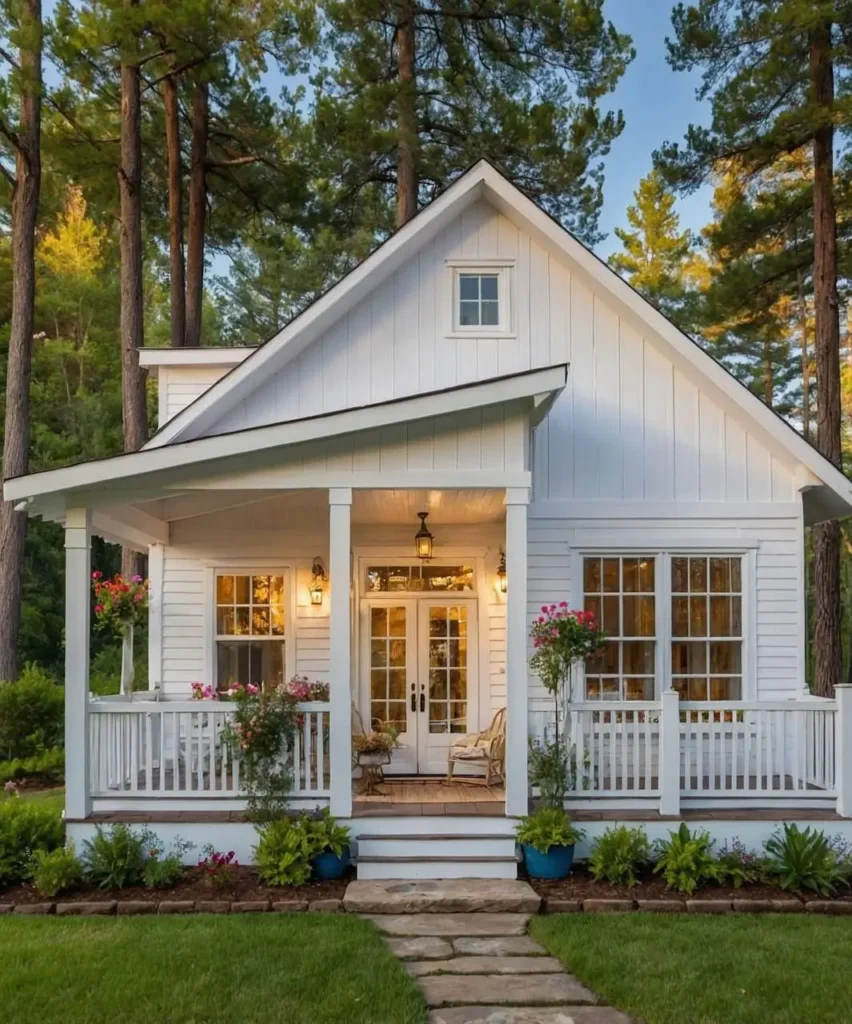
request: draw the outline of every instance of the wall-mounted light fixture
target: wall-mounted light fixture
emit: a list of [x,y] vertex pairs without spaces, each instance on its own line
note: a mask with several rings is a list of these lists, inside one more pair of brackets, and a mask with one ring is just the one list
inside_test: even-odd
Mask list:
[[312,568],[312,578],[310,586],[311,605],[321,605],[323,601],[323,596],[328,577],[323,562],[318,555],[314,560]]
[[499,559],[497,571],[498,585],[499,591],[504,594],[507,593],[507,578],[505,553],[501,547],[499,555]]
[[415,536],[415,545],[417,557],[424,560],[428,560],[432,557],[433,547],[433,536],[426,526],[426,519],[429,513],[427,512],[421,512],[417,514],[421,520],[420,527]]

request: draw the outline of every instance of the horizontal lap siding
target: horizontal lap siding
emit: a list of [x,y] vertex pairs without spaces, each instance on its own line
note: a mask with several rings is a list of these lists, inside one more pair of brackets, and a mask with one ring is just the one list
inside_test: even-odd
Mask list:
[[173,418],[226,374],[230,368],[226,366],[187,366],[185,367],[160,367],[158,371],[159,413],[158,426],[162,427],[167,422]]
[[[798,519],[708,519],[658,521],[625,519],[586,520],[530,518],[528,539],[529,551],[528,617],[538,615],[541,605],[565,600],[576,606],[582,601],[582,581],[572,581],[572,547],[619,551],[619,544],[632,550],[644,547],[650,554],[666,549],[666,544],[691,547],[697,554],[708,549],[702,545],[728,544],[732,550],[750,549],[757,542],[753,588],[754,623],[748,642],[755,645],[755,658],[745,660],[744,671],[750,663],[755,665],[758,699],[784,698],[800,690],[803,684],[801,640],[803,611],[799,576],[801,560],[801,529]],[[539,709],[547,697],[536,677],[530,677],[530,705]]]

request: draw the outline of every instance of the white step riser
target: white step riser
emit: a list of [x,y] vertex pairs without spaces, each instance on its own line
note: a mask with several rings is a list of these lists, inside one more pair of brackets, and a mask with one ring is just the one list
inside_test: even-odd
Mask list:
[[438,863],[426,861],[419,862],[393,862],[357,864],[357,876],[359,880],[410,879],[489,878],[517,879],[517,865],[511,862],[458,862]]
[[516,821],[502,817],[476,816],[395,816],[361,817],[344,821],[354,836],[362,835],[423,835],[427,837],[438,835],[456,835],[463,837],[478,835],[500,835],[513,836]]
[[409,838],[401,839],[390,836],[358,840],[357,845],[358,856],[409,857],[415,856],[426,859],[433,856],[451,857],[460,856],[488,857],[495,856],[515,856],[515,842],[513,837],[494,839],[481,839],[467,836],[463,842],[458,839],[415,839]]

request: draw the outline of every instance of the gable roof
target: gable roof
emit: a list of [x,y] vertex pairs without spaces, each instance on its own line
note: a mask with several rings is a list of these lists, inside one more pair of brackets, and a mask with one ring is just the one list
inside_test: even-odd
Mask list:
[[480,160],[341,280],[157,432],[144,447],[150,449],[199,436],[257,387],[298,355],[338,319],[343,316],[472,203],[484,198],[505,216],[528,231],[540,244],[566,256],[590,284],[602,290],[623,313],[647,326],[673,363],[696,370],[722,404],[742,411],[772,441],[808,471],[798,484],[809,493],[809,519],[830,518],[852,513],[852,483],[789,424],[766,405],[690,337],[686,335],[581,242],[547,214],[488,161]]
[[568,366],[561,364],[359,407],[215,435],[90,461],[8,479],[4,484],[3,497],[8,501],[27,501],[27,511],[39,513],[50,505],[52,498],[133,481],[156,474],[180,472],[182,480],[196,470],[210,473],[211,466],[251,454],[411,421],[445,416],[465,410],[512,402],[524,402],[530,410],[530,423],[535,424],[545,416],[553,399],[565,387]]

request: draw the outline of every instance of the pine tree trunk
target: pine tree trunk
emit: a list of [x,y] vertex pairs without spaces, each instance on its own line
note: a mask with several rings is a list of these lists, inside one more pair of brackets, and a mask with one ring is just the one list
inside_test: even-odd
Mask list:
[[[122,362],[122,400],[124,449],[129,452],[138,450],[147,438],[147,419],[145,377],[139,365],[138,350],[144,344],[142,218],[142,175],[140,74],[136,56],[137,45],[133,40],[123,54],[120,71],[121,87],[121,124],[119,185],[120,201],[120,339]],[[138,554],[128,549],[122,549],[122,571],[127,577],[138,572],[141,562]],[[139,0],[124,0],[124,7],[134,7]]]
[[[35,273],[34,256],[41,173],[40,135],[42,64],[42,29],[40,0],[22,0],[20,15],[22,45],[19,57],[21,73],[20,120],[16,153],[16,180],[12,196],[11,225],[12,301],[7,371],[3,459],[3,479],[27,473],[30,436],[30,387],[34,317]],[[17,647],[21,610],[26,514],[15,512],[13,504],[0,501],[0,681],[17,679]]]
[[163,95],[168,172],[170,280],[170,310],[171,344],[174,348],[183,346],[185,341],[186,304],[183,230],[182,177],[181,143],[177,80],[172,74],[164,78]]
[[[833,188],[833,152],[834,130],[827,118],[826,123],[816,130],[813,143],[814,181],[814,273],[815,343],[817,378],[817,448],[836,466],[841,466],[841,419],[836,217]],[[835,685],[841,680],[840,594],[840,525],[835,521],[814,526],[815,604],[814,647],[816,694],[832,697]],[[831,25],[824,23],[812,29],[810,36],[810,70],[813,101],[821,112],[831,110],[834,100],[833,68],[831,58]]]
[[396,34],[399,90],[397,100],[398,134],[397,189],[397,226],[402,226],[416,214],[418,195],[416,95],[415,62],[415,25],[412,7],[408,0],[403,0],[398,7]]
[[804,438],[810,442],[810,359],[807,318],[807,301],[804,293],[803,276],[800,269],[797,274],[798,309],[799,314],[801,341],[802,404],[802,429]]
[[202,81],[197,83],[193,96],[187,251],[187,281],[185,346],[199,347],[201,339],[202,307],[203,296],[206,199],[206,165],[209,111],[208,83]]

